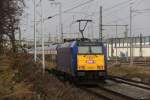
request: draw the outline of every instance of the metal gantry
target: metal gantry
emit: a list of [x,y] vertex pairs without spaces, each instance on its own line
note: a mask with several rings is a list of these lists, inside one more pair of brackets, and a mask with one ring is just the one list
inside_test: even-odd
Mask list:
[[[115,40],[116,54],[116,64],[117,62],[117,55],[118,57],[117,52],[118,52],[117,48],[117,44],[118,32],[118,27],[125,27],[125,29],[127,37],[125,37],[127,41],[128,40],[128,36],[127,33],[128,35],[127,29],[128,25],[121,25],[117,24],[115,25],[101,25],[103,26],[112,27],[116,27],[116,31]],[[127,44],[128,46],[128,41]],[[128,56],[128,51],[127,54]],[[128,49],[128,48],[127,47],[127,49]],[[128,60],[128,57],[127,58]]]

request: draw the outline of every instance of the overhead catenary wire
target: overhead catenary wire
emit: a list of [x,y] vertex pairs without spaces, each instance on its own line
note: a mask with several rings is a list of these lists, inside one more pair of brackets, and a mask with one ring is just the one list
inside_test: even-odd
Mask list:
[[[116,22],[117,21],[118,22],[126,20],[130,17],[128,16],[124,18],[117,18],[116,20],[110,21],[112,22]],[[140,2],[142,1],[140,0],[139,1],[137,0],[134,1],[133,0],[131,4],[130,2],[130,6],[132,3],[132,5],[136,3],[135,2],[141,3]],[[139,15],[137,14],[135,15],[133,15],[133,17]],[[129,0],[130,1],[131,3],[131,0]]]
[[[134,17],[138,15],[141,15],[141,13],[147,13],[143,11],[150,11],[150,9],[143,9],[141,10],[137,10],[133,11],[137,13],[136,14],[132,16]],[[118,21],[118,22],[127,20],[129,17],[128,15],[127,17],[121,18],[119,18],[115,20],[114,20],[110,22],[114,22]]]
[[[130,1],[129,1],[124,4],[123,3],[122,1],[122,5],[124,5],[126,6],[121,7],[116,10],[113,11],[109,13],[110,12],[105,11],[104,14],[106,17],[113,17],[111,16],[106,16],[109,15],[115,14],[116,12],[117,11],[121,11],[121,9],[125,8],[130,6]],[[113,6],[109,8],[118,8],[117,7],[119,6],[120,6],[122,6],[118,4],[120,3],[116,4],[116,6],[114,4],[114,7]],[[135,0],[134,2],[138,2],[139,1]],[[107,7],[106,11],[108,9]],[[127,5],[125,5],[126,3]],[[134,4],[134,3],[133,2],[133,4]],[[107,13],[108,14],[106,14],[106,13]],[[118,6],[117,6],[117,5],[118,5]],[[115,12],[115,13],[114,13],[114,12]]]
[[[136,2],[138,3],[133,6],[137,6],[136,7],[140,5],[143,0],[140,0]],[[135,9],[135,8],[134,7],[134,9]]]
[[[120,21],[124,21],[128,19],[129,17],[128,16],[124,18],[119,18],[117,19],[120,23]],[[121,11],[122,10],[118,9],[121,7],[119,5],[118,8],[116,6],[115,9],[116,8]],[[71,10],[69,11],[67,12],[63,12],[66,13],[72,13],[70,11],[73,11]],[[110,10],[108,10],[108,15],[109,13],[109,11],[112,11]],[[126,4],[121,4],[124,5],[129,3],[124,3]],[[113,7],[112,9],[115,10]],[[106,10],[104,13],[107,12]],[[128,1],[129,1],[130,0],[128,0]],[[125,2],[125,1],[124,0],[124,2]],[[117,4],[116,3],[116,5],[117,5]],[[109,8],[110,8],[110,7],[109,6]],[[108,9],[108,8],[107,7],[107,9]],[[79,14],[80,14],[80,13],[79,12]],[[56,16],[57,16],[57,15],[56,14]],[[115,18],[114,17],[114,19],[115,19]],[[115,22],[115,21],[114,20],[114,22]]]
[[105,17],[107,15],[115,14],[113,13],[117,11],[122,11],[122,9],[128,7],[130,5],[128,4],[126,5],[116,9],[111,12],[104,12]]
[[[132,1],[132,3],[130,3],[130,5],[133,5],[133,4],[137,3],[136,6],[140,4],[142,0],[140,0],[138,1],[138,0]],[[119,21],[124,21],[124,20],[127,20],[129,16],[125,18],[123,18],[121,20],[119,19]],[[137,16],[138,14],[132,16],[134,17]],[[149,9],[143,9],[143,10],[149,10]],[[139,14],[144,12],[139,12]],[[138,10],[138,11],[142,11],[142,10]],[[111,21],[111,22],[114,22],[114,21]],[[115,21],[117,21],[118,19],[116,20]],[[134,7],[133,9],[135,9]],[[138,12],[137,12],[138,13]]]
[[[109,22],[106,24],[110,24],[112,22],[116,22],[117,21],[118,22],[128,20],[130,16],[129,16],[122,18],[118,18],[115,20]],[[134,17],[140,14],[136,14],[132,16]]]
[[[119,9],[125,8],[130,6],[130,2],[123,4],[126,6],[121,7],[116,10],[109,13],[108,11],[109,16],[110,14],[119,10],[122,11]],[[136,1],[138,0],[133,1],[136,2],[138,2],[138,4],[136,4],[136,6],[139,5],[139,2],[140,4],[142,0]],[[128,5],[125,5],[126,4]],[[119,4],[119,6],[120,6],[120,5]],[[104,13],[105,13],[105,12],[104,11]]]
[[[61,13],[66,13],[75,9],[89,3],[92,1],[93,1],[95,0],[90,0],[86,2],[85,2],[74,7],[66,10]],[[125,4],[129,3],[130,0],[126,0],[128,1],[121,2],[117,4],[114,5],[114,6],[104,9],[105,12],[117,7]],[[52,17],[56,17],[54,16],[60,15],[58,13],[52,16],[49,17],[51,18]],[[48,17],[49,18],[45,18],[44,20],[48,20],[50,18]],[[91,14],[86,16],[84,17],[91,16]]]
[[[130,0],[126,0],[128,1],[124,1],[116,4],[103,10],[103,13],[105,13],[113,9],[123,5],[128,4],[128,5],[124,7],[126,7],[129,6],[130,2]],[[86,15],[88,16],[84,16],[87,17],[92,16],[90,15]],[[94,12],[94,14],[95,14],[100,12]],[[136,0],[133,2],[138,1]],[[112,11],[111,13],[113,13]],[[119,10],[120,10],[120,9],[119,8]]]
[[[103,12],[105,16],[108,17],[112,17],[110,16],[106,16],[106,15],[109,15],[119,10],[122,11],[120,10],[126,7],[129,7],[131,3],[130,4],[130,0],[126,0],[128,1],[124,1],[116,4],[110,7],[103,10]],[[137,1],[139,0],[134,0],[133,3],[134,5],[135,2],[139,2],[139,4],[141,0]],[[109,13],[110,10],[114,10],[114,8],[116,8],[118,9]],[[119,7],[123,5],[126,5],[122,7]],[[95,14],[98,13],[100,12],[95,12]],[[87,15],[86,17],[88,17]],[[120,8],[117,8],[118,7]],[[106,14],[106,13],[107,13],[108,14]]]
[[[89,3],[94,1],[95,0],[90,0],[88,1],[87,1],[74,7],[70,8],[66,10],[62,11],[62,13],[66,13],[80,7],[85,5]],[[55,17],[59,15],[58,12],[57,14],[50,16],[46,18],[43,19],[46,20],[47,20],[53,17]]]
[[111,7],[105,9],[102,11],[108,11],[112,9],[120,6],[130,2],[130,0],[126,0],[128,1],[121,2],[115,5],[114,5]]
[[[106,12],[108,11],[104,12],[103,11],[103,15],[107,17],[113,17],[111,16],[110,15],[116,14],[114,12],[118,11],[122,11],[120,10],[129,6],[129,4],[126,5],[115,10],[111,12]],[[99,12],[92,12],[93,17],[95,14],[99,14]],[[88,15],[87,13],[87,16],[84,17],[88,17],[92,15],[90,14]],[[109,16],[107,16],[108,14]]]

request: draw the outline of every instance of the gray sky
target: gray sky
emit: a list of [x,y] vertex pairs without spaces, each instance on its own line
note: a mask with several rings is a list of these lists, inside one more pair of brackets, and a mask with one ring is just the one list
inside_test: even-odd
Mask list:
[[[150,9],[150,0],[94,0],[89,3],[85,5],[75,9],[62,15],[63,23],[63,32],[66,33],[77,33],[78,31],[78,24],[72,22],[78,19],[92,19],[94,23],[89,23],[87,27],[85,32],[86,36],[92,37],[94,38],[98,37],[98,33],[99,31],[98,27],[99,23],[99,5],[103,6],[103,24],[122,24],[124,25],[129,24],[129,9],[131,1],[133,4],[132,3],[133,10],[137,10]],[[137,13],[133,12],[133,32],[134,36],[138,35],[143,32],[143,35],[150,35],[150,10],[146,10],[148,11],[142,11],[142,13]],[[27,7],[25,9],[24,15],[22,18],[21,27],[23,35],[24,38],[29,40],[34,38],[33,37],[33,1],[31,0],[27,0],[26,3]],[[53,18],[44,22],[44,30],[45,38],[48,38],[51,33],[51,37],[56,36],[57,33],[59,36],[59,17],[57,16]],[[44,14],[44,18],[54,15],[59,12],[59,6],[57,5],[51,5],[51,1],[47,0],[43,0],[44,8],[43,6]],[[62,6],[62,11],[76,6],[90,0],[54,0],[57,2],[61,2]],[[103,30],[104,35],[106,38],[115,36],[115,27],[104,27],[104,32]],[[124,31],[125,33],[125,28],[123,27],[118,27],[118,32],[119,36],[123,36]],[[40,23],[37,23],[37,34],[38,34],[37,38],[42,36],[41,35],[40,28]],[[40,20],[40,16],[41,14],[40,10],[40,6],[37,6],[37,21]],[[66,37],[71,37],[76,35],[71,34]],[[39,0],[36,0],[36,1],[38,5]]]

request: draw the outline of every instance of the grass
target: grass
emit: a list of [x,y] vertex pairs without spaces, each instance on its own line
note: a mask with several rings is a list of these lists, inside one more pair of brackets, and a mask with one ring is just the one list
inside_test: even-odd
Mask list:
[[31,93],[30,89],[29,91],[29,87],[28,85],[21,82],[19,83],[18,83],[13,79],[16,79],[16,72],[17,68],[16,70],[15,67],[20,68],[18,67],[23,67],[14,63],[18,62],[16,63],[20,62],[16,60],[16,58],[9,56],[1,56],[0,59],[0,100],[6,100],[4,99],[11,100],[21,100],[20,96],[24,97],[23,96],[23,95]]
[[127,78],[132,79],[137,79],[147,83],[150,83],[150,67],[136,66],[122,66],[118,67],[112,66],[114,67],[110,67],[108,70],[109,75],[118,76]]
[[[31,56],[30,55],[22,54],[18,54],[14,57],[8,57],[10,56],[4,57],[2,60],[0,57],[0,100],[99,100],[99,98],[88,93],[80,89],[73,86],[66,82],[63,82],[59,80],[55,77],[47,72],[46,72],[43,77],[42,70],[42,68],[41,63],[34,63]],[[109,69],[109,73],[112,74],[118,75],[119,74],[124,76],[128,75],[129,69],[125,67],[112,67]],[[47,68],[52,68],[56,65],[53,63],[46,62],[46,65],[49,67]],[[148,73],[147,69],[146,71],[145,69],[145,73]],[[132,73],[132,72],[133,71],[129,72]],[[136,69],[131,69],[134,70]],[[3,69],[2,67],[3,65]]]

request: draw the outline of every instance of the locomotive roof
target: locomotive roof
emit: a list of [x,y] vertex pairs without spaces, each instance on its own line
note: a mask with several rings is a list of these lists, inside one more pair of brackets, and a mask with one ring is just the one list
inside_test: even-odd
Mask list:
[[99,46],[103,46],[103,42],[95,41],[79,41],[75,40],[77,41],[72,41],[63,43],[58,45],[58,46],[56,47],[61,48],[74,47],[77,43],[78,46],[83,45],[87,46],[92,45]]
[[103,46],[103,42],[91,41],[86,41],[82,42],[84,41],[80,41],[76,43],[80,46],[81,45],[86,45],[84,46],[88,45],[86,46],[93,45],[98,45]]
[[72,47],[72,46],[75,42],[76,41],[72,41],[70,42],[66,42],[58,45],[58,48],[66,48],[64,47],[68,48],[66,47]]

